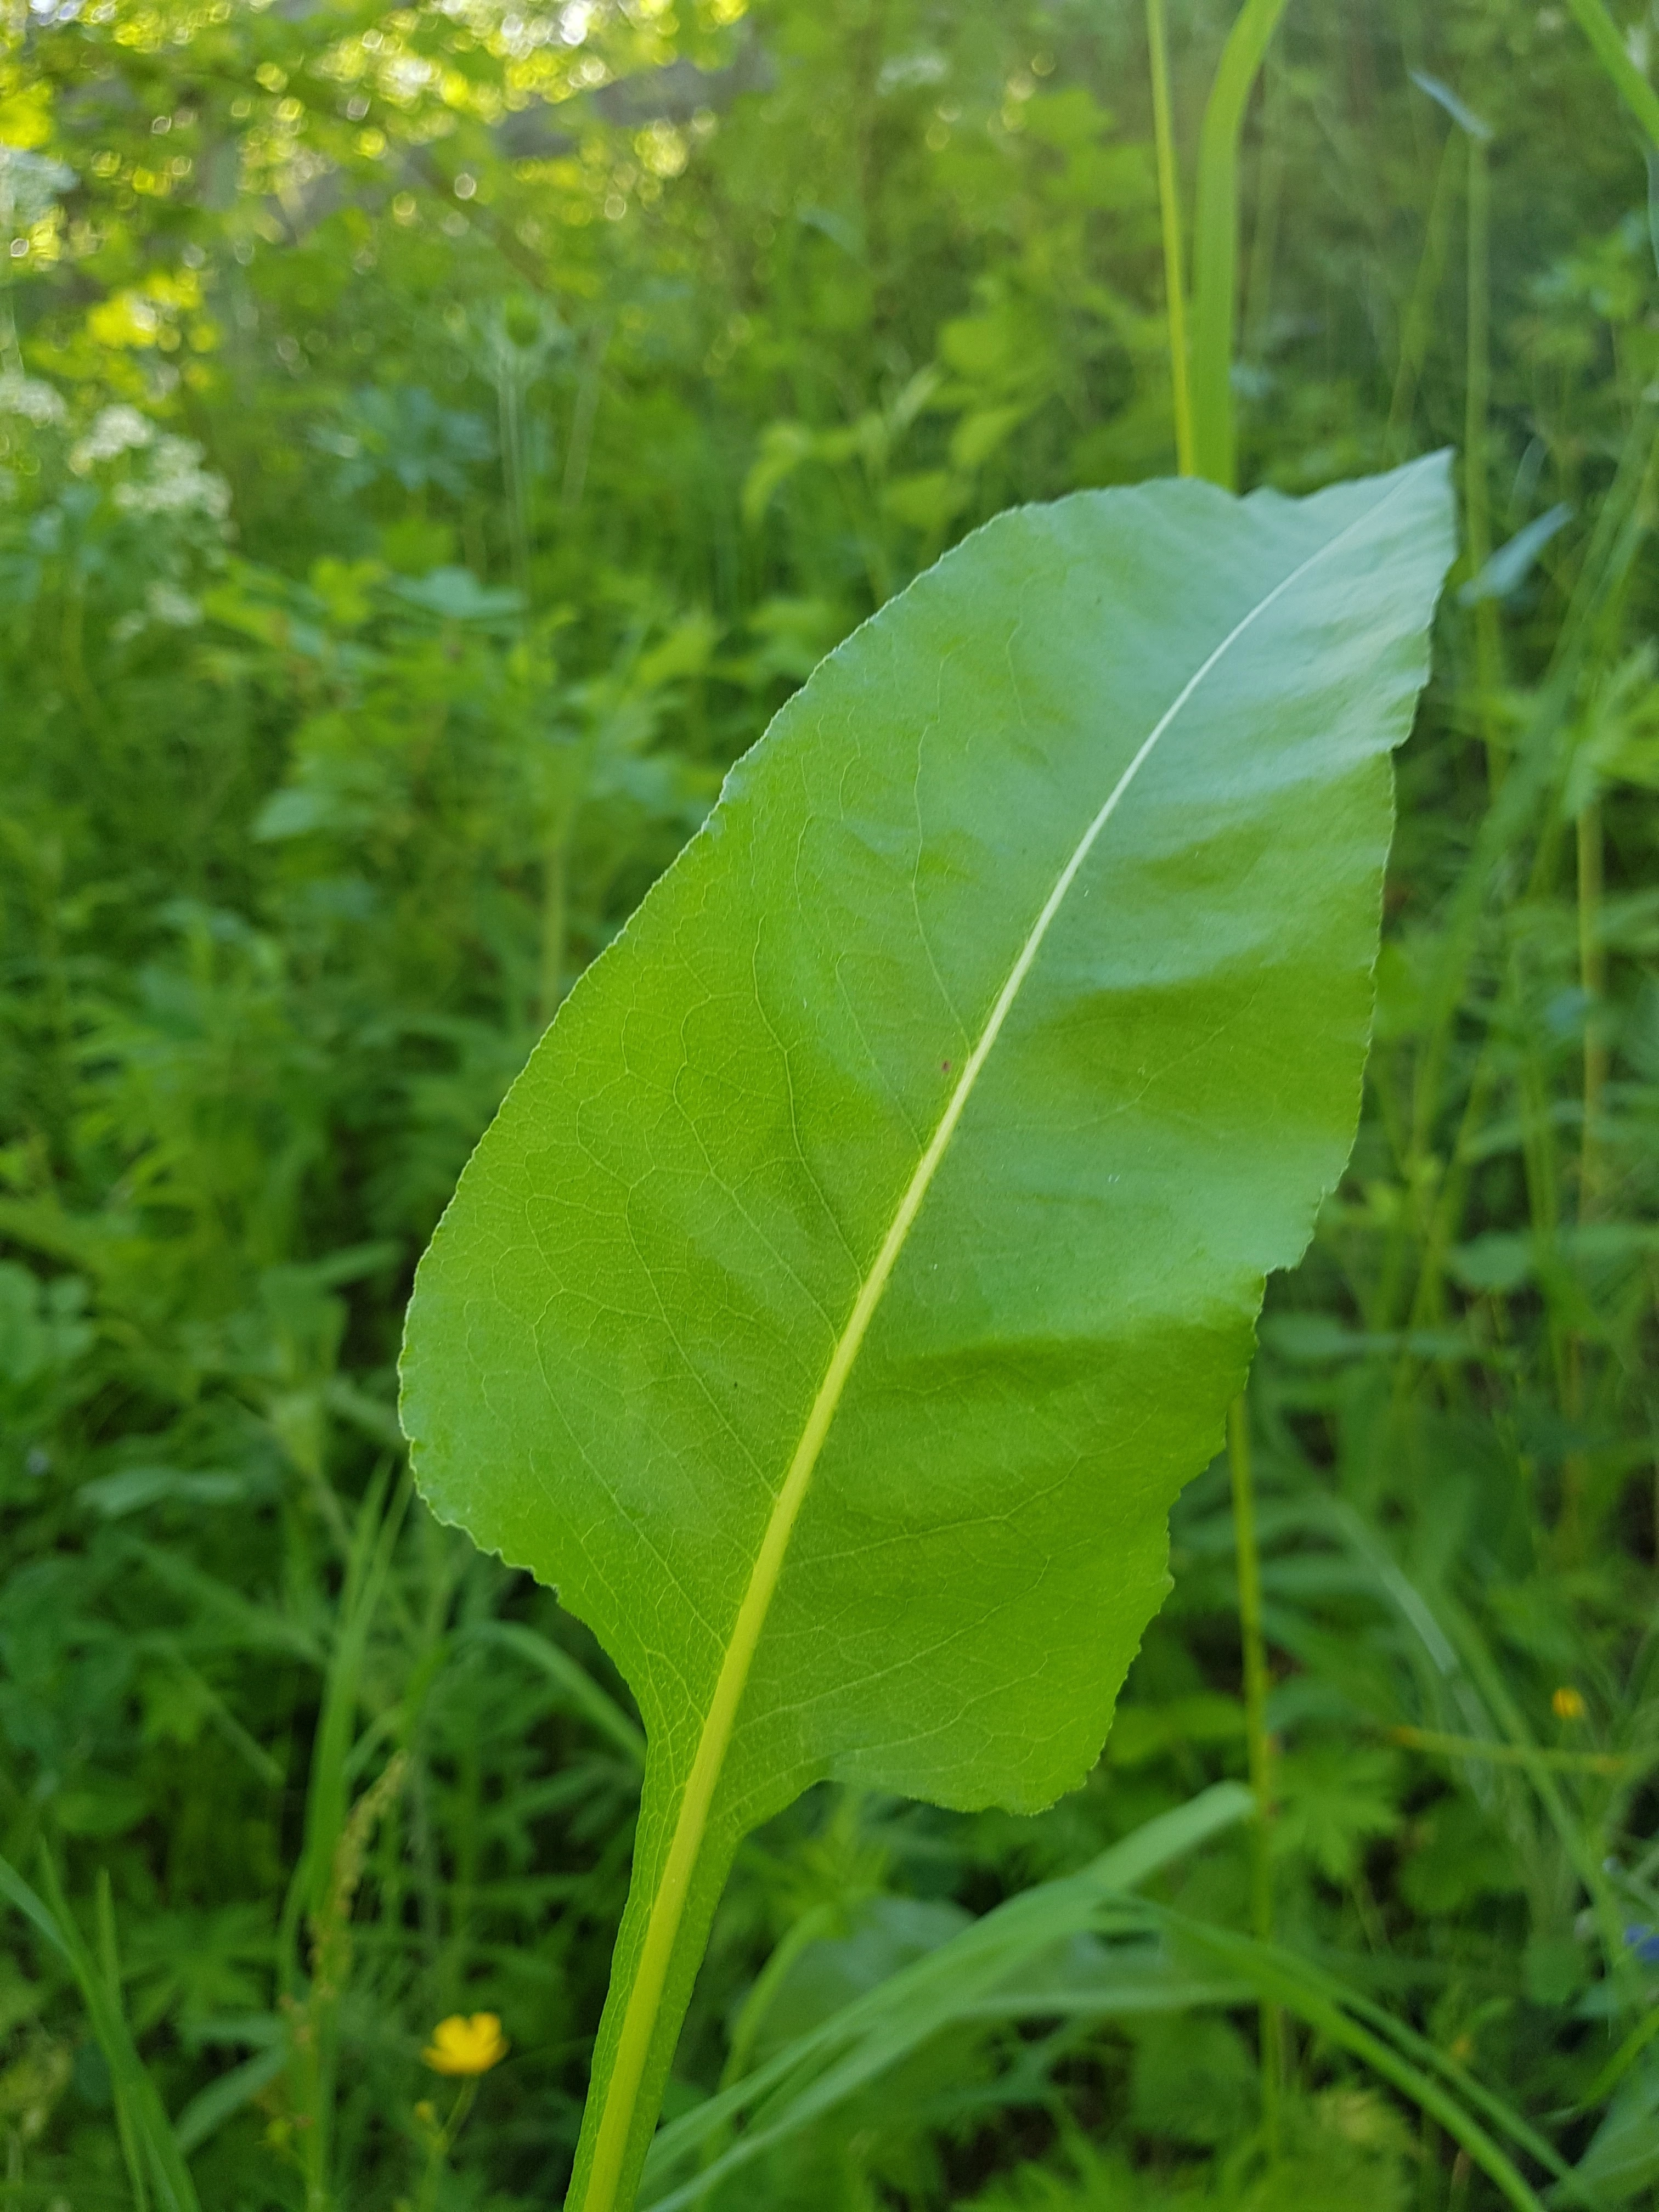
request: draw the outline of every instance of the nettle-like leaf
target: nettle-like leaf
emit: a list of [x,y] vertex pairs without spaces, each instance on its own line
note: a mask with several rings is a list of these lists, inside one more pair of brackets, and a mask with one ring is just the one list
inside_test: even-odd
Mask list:
[[710,820],[574,991],[476,1152],[419,1272],[404,1348],[404,1420],[433,1510],[551,1585],[599,1636],[638,1698],[649,1747],[633,1871],[569,2203],[599,2212],[630,2202],[714,1907],[738,1840],[823,1777],[966,1808],[1040,1808],[1083,1779],[1098,1754],[1127,1665],[1167,1586],[1167,1509],[1213,1452],[1248,1364],[1266,1273],[1297,1259],[1355,1129],[1392,805],[1389,752],[1409,727],[1451,536],[1445,464],[1438,459],[1297,502],[1184,482],[1088,494],[1000,516],[939,562],[828,659],[730,776]]

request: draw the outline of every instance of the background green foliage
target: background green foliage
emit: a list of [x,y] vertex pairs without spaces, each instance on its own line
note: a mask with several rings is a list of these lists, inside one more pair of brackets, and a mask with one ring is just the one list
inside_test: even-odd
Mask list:
[[[638,1750],[617,1681],[550,1599],[429,1522],[404,1487],[390,1371],[410,1267],[470,1147],[559,995],[701,817],[724,769],[824,649],[955,536],[1008,501],[1169,469],[1172,442],[1144,31],[1127,0],[783,0],[711,5],[5,1],[0,61],[0,1850],[46,1903],[0,1938],[0,2204],[125,2205],[140,2053],[208,2207],[547,2206],[562,2187],[626,1876]],[[1468,447],[1492,564],[1454,579],[1423,722],[1407,754],[1365,1126],[1309,1261],[1272,1293],[1252,1401],[1277,1738],[1274,1900],[1279,1942],[1505,2097],[1609,2204],[1649,2203],[1659,2169],[1654,1668],[1659,701],[1651,639],[1659,290],[1643,149],[1567,10],[1511,0],[1292,0],[1247,125],[1240,392],[1243,477],[1297,490],[1448,441]],[[1498,2201],[1443,2132],[1329,2034],[1285,2027],[1288,2091],[1269,2172],[1250,1962],[1198,2008],[959,2017],[707,2200],[714,2207],[1449,2206]],[[1103,1768],[1042,1820],[972,1819],[821,1792],[763,1832],[738,1863],[677,2068],[676,2113],[983,1912],[1243,1766],[1231,1523],[1218,1468],[1176,1516],[1176,1595],[1149,1636]],[[422,2046],[440,2016],[491,2009],[514,2040],[451,2151]],[[1232,1832],[1173,1866],[1153,1894],[1188,1930],[1249,1926],[1247,1848]],[[1229,9],[1174,2],[1176,125],[1188,161]],[[1444,93],[1489,127],[1490,251],[1465,219],[1479,167]],[[1168,1919],[1147,1940],[1218,1981]],[[1656,27],[1622,9],[1638,58]]]

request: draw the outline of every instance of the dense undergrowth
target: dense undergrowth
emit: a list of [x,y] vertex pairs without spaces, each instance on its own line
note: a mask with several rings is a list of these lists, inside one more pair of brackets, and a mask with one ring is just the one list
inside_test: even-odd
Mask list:
[[[1162,264],[1142,11],[1100,1],[422,7],[9,3],[0,92],[0,1852],[45,1903],[46,1927],[10,1909],[0,1944],[0,2205],[125,2205],[125,2020],[209,2208],[544,2207],[562,2187],[627,1871],[639,1741],[619,1684],[551,1598],[430,1522],[406,1489],[391,1371],[411,1267],[470,1148],[561,994],[703,815],[725,768],[827,647],[955,537],[1006,503],[1174,465]],[[1508,0],[1291,0],[1248,128],[1238,394],[1244,479],[1297,490],[1450,442],[1466,455],[1465,538],[1420,726],[1404,757],[1375,1048],[1359,1147],[1304,1267],[1273,1287],[1250,1400],[1274,1746],[1266,1899],[1237,1828],[1162,1876],[1143,2006],[1089,2004],[1085,1956],[1024,2010],[961,2013],[704,2199],[711,2206],[1453,2208],[1503,2200],[1452,2133],[1354,2042],[1308,2025],[1274,1974],[1317,1971],[1357,2019],[1375,2005],[1536,2131],[1515,2155],[1534,2187],[1579,2161],[1578,2202],[1648,2204],[1659,2181],[1659,1721],[1656,1669],[1659,672],[1653,653],[1659,284],[1642,143],[1567,10]],[[671,2119],[995,1905],[1246,1768],[1233,1516],[1222,1463],[1176,1515],[1174,1585],[1091,1785],[1033,1822],[816,1793],[739,1859],[679,2056]],[[489,2011],[511,2040],[465,2114],[421,2055],[441,2019]],[[1229,9],[1171,7],[1177,136],[1188,152]]]

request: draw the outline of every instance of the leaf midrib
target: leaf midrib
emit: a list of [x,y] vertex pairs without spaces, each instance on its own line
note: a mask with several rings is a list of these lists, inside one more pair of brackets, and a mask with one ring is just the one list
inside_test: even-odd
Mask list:
[[682,1798],[623,2015],[583,2198],[582,2212],[613,2212],[634,2112],[675,1942],[752,1662],[818,1458],[874,1315],[982,1070],[1075,878],[1146,762],[1204,681],[1257,621],[1310,569],[1383,514],[1413,477],[1403,473],[1386,495],[1304,558],[1246,612],[1200,665],[1149,732],[1082,836],[1031,927],[907,1188],[836,1346],[772,1510],[732,1630]]

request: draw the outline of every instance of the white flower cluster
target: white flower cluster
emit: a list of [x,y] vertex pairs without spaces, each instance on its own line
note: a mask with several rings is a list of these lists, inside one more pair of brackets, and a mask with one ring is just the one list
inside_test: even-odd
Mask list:
[[113,487],[114,503],[122,512],[137,515],[201,515],[218,525],[228,520],[230,504],[229,487],[222,477],[202,466],[204,449],[192,441],[170,434],[158,434],[153,422],[131,405],[116,404],[103,409],[69,456],[71,468],[83,476],[99,463],[112,461],[129,453],[144,453],[143,471]]
[[155,442],[148,477],[127,481],[115,487],[114,503],[124,512],[145,515],[201,514],[217,524],[228,519],[230,504],[230,488],[222,477],[202,466],[203,448],[192,441],[165,434]]
[[155,435],[155,426],[134,407],[117,404],[103,409],[70,454],[70,465],[78,474],[87,474],[95,464],[116,459],[125,453],[149,446]]
[[13,371],[0,376],[0,414],[18,416],[38,427],[59,425],[65,420],[66,410],[62,396],[51,384]]
[[151,624],[178,629],[193,628],[202,623],[204,614],[199,603],[172,582],[158,579],[147,586],[143,609],[131,611],[112,624],[111,634],[116,643],[126,644],[138,636]]
[[204,618],[202,605],[187,593],[169,582],[160,580],[150,582],[146,592],[146,605],[152,619],[161,625],[177,629],[191,628],[200,623]]

